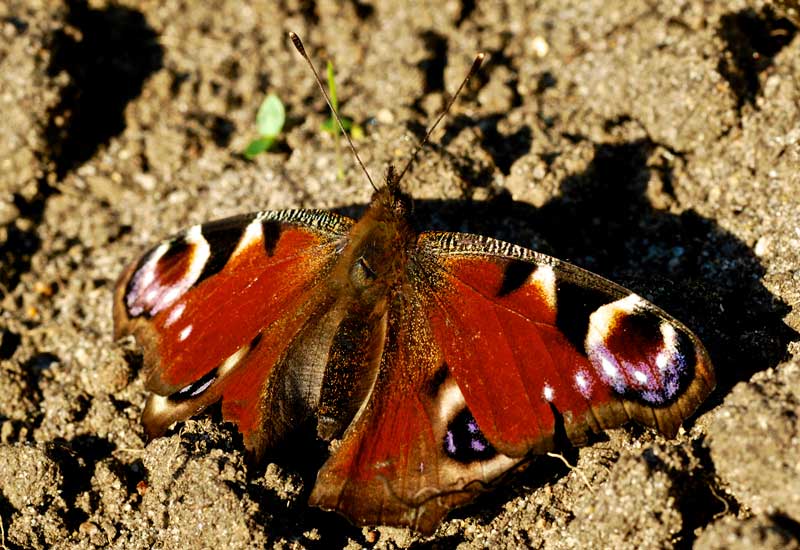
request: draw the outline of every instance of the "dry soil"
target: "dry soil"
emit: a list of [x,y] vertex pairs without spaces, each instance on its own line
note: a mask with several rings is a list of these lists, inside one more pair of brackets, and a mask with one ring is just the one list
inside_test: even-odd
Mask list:
[[[0,10],[0,548],[484,548],[800,548],[800,97],[800,18],[797,2],[584,0],[523,2],[265,1],[248,2],[4,0]],[[316,62],[334,61],[343,112],[364,127],[358,146],[373,175],[404,159],[459,82],[478,49],[490,56],[405,182],[424,226],[487,234],[557,255],[625,284],[670,311],[702,336],[717,367],[719,387],[674,441],[633,426],[613,431],[589,447],[564,451],[566,461],[538,457],[527,471],[449,518],[429,540],[398,529],[353,527],[336,515],[307,507],[315,459],[290,459],[261,465],[247,461],[240,436],[214,412],[183,423],[147,446],[139,420],[144,400],[140,355],[130,340],[113,341],[111,315],[112,286],[125,265],[158,239],[194,223],[255,210],[312,207],[359,215],[371,191],[348,155],[344,179],[337,179],[334,140],[320,129],[326,108],[305,66],[285,38],[288,30],[299,32]],[[241,153],[253,136],[255,111],[266,93],[276,93],[287,107],[288,124],[275,150],[248,162]]]

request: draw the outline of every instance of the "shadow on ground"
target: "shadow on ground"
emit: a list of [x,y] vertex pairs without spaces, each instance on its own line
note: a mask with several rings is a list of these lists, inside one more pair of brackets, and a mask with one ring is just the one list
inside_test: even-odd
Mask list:
[[52,109],[45,133],[47,137],[57,179],[61,180],[67,173],[94,156],[97,150],[125,129],[124,110],[127,104],[139,96],[148,77],[162,67],[163,51],[156,33],[148,24],[141,12],[120,6],[109,6],[103,9],[91,9],[85,0],[70,0],[64,28],[56,32],[52,38],[52,56],[48,72],[52,77],[63,71],[69,74],[70,81],[61,91],[60,102]]
[[70,76],[69,81],[60,91],[60,100],[49,112],[44,131],[47,147],[38,154],[45,173],[37,183],[36,193],[27,198],[18,193],[12,197],[23,223],[12,223],[7,226],[7,238],[0,246],[0,296],[16,287],[21,275],[30,270],[31,258],[42,246],[37,229],[42,220],[47,200],[58,191],[57,184],[69,173],[93,157],[100,148],[125,129],[124,111],[127,104],[139,96],[147,78],[162,67],[163,50],[157,41],[157,35],[139,11],[113,5],[103,9],[91,9],[85,0],[70,0],[63,28],[58,30],[50,38],[51,59],[46,73],[54,78],[64,71]]

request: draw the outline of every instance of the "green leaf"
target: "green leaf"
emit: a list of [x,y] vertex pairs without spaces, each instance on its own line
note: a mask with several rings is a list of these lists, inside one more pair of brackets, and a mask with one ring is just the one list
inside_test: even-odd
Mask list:
[[275,136],[264,136],[255,140],[251,141],[245,150],[244,155],[248,160],[252,160],[256,156],[261,153],[269,150],[275,141]]
[[269,94],[262,103],[258,111],[256,118],[256,124],[258,132],[261,136],[271,137],[275,137],[279,135],[285,122],[285,110],[283,105],[279,98],[274,94]]
[[[320,126],[321,130],[332,134],[341,133],[339,129],[338,125],[333,118],[329,117]],[[342,126],[344,127],[345,131],[350,132],[352,128],[356,127],[352,120],[346,117],[345,117],[341,119],[342,121]]]

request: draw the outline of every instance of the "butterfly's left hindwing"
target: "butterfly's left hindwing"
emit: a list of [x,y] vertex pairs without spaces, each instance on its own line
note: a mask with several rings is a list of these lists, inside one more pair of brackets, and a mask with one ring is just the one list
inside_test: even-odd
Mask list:
[[[484,484],[520,462],[520,458],[509,458],[484,445],[481,462],[464,463],[457,460],[460,450],[455,448],[449,431],[456,425],[469,434],[469,420],[456,416],[463,405],[463,397],[443,364],[443,359],[427,321],[423,302],[400,299],[390,311],[385,342],[374,390],[364,408],[355,418],[345,433],[340,444],[320,471],[309,501],[312,505],[341,512],[357,524],[382,524],[406,526],[430,535],[449,509],[469,502],[484,488]],[[475,439],[473,446],[485,444],[485,440]]]
[[[159,435],[174,421],[184,419],[223,397],[225,417],[236,422],[246,438],[257,440],[263,420],[261,413],[272,369],[287,358],[291,342],[306,333],[310,324],[323,318],[332,302],[320,285],[333,266],[353,221],[330,213],[314,211],[261,212],[193,227],[152,249],[126,271],[117,284],[114,307],[116,337],[134,333],[145,350],[146,387],[157,395],[150,398],[143,418],[149,435]],[[319,366],[306,364],[304,370]]]

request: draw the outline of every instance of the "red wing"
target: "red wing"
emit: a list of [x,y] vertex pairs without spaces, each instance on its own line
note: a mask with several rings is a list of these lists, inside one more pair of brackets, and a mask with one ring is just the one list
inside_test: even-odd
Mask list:
[[257,446],[250,439],[260,430],[261,402],[267,389],[267,381],[273,367],[291,351],[291,343],[310,325],[309,321],[322,319],[332,304],[318,286],[334,264],[353,221],[329,213],[309,211],[263,212],[196,226],[154,248],[124,273],[117,284],[114,304],[115,336],[134,334],[143,346],[147,389],[159,394],[149,400],[143,420],[150,436],[160,435],[172,422],[185,418],[223,397],[223,415],[238,424],[250,447]]
[[658,429],[663,434],[671,437],[714,387],[714,374],[708,355],[699,340],[677,320],[624,288],[574,266],[516,246],[473,235],[426,233],[419,237],[415,273],[429,288],[420,288],[418,294],[431,296],[427,313],[432,333],[480,431],[493,446],[506,455],[519,457],[531,451],[549,450],[559,429],[576,445],[585,441],[587,433],[615,427],[630,419]]

